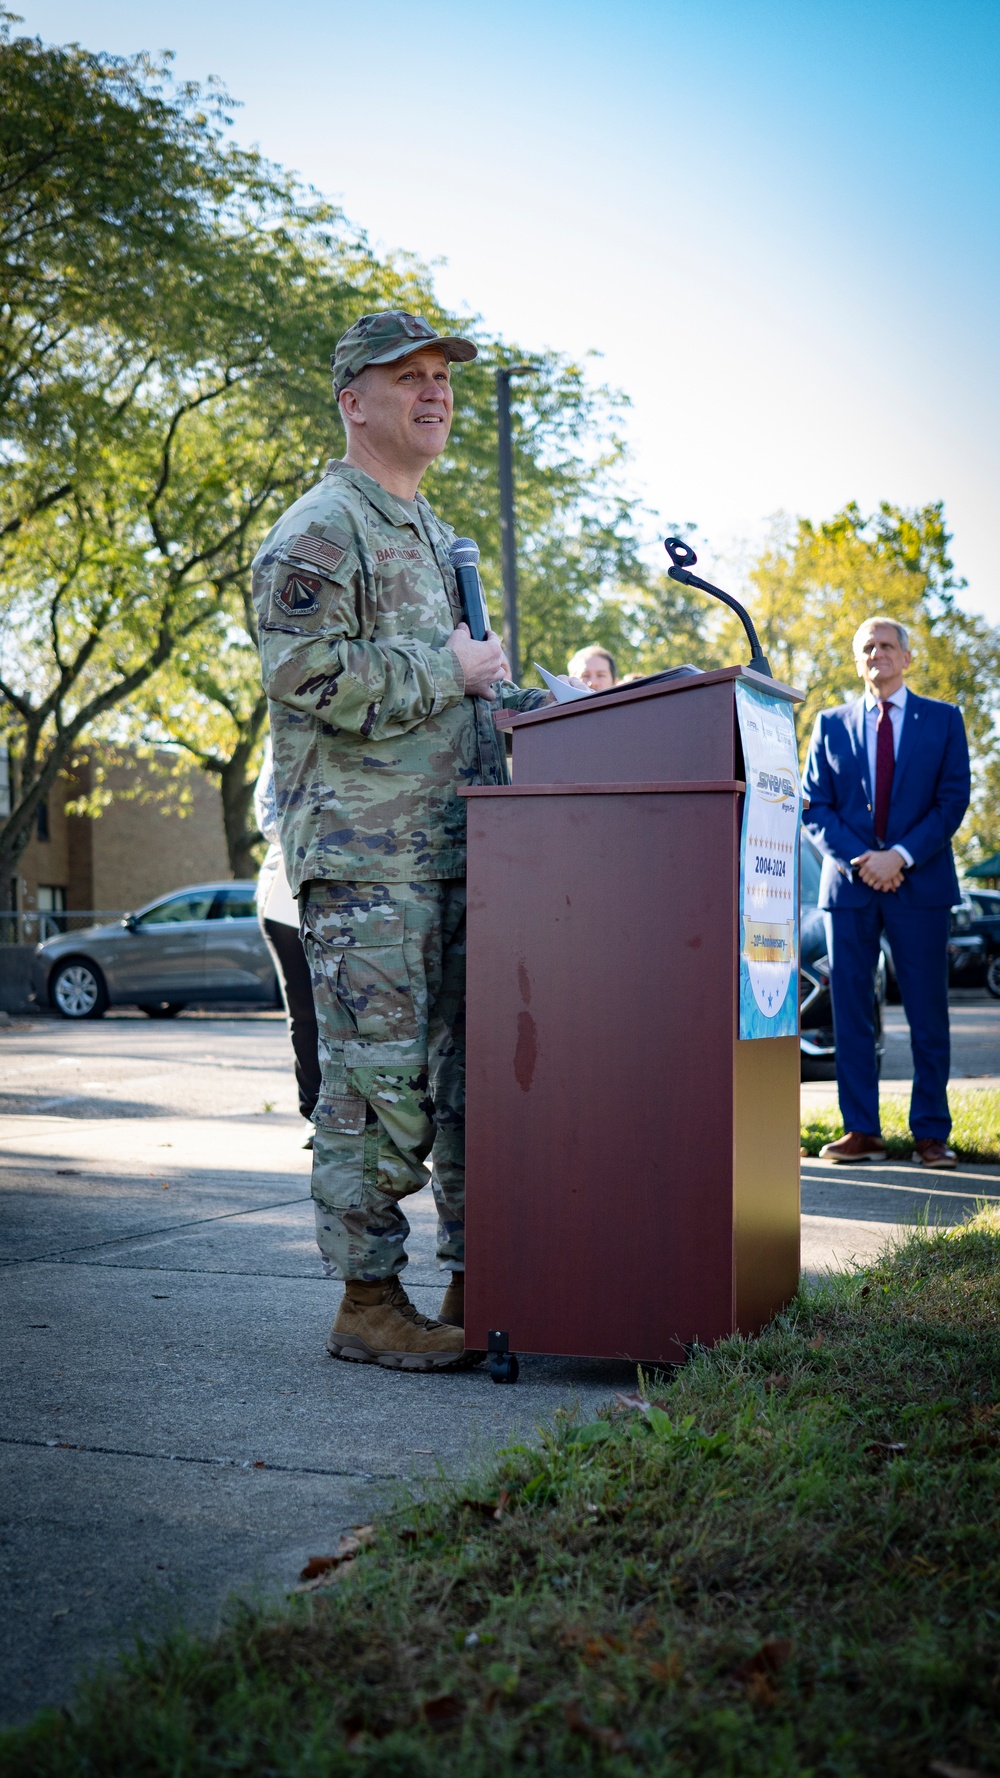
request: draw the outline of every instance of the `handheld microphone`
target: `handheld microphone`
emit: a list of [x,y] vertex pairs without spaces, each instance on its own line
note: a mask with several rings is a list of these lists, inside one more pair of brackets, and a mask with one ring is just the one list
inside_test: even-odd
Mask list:
[[467,538],[457,538],[448,555],[456,573],[456,578],[464,619],[468,626],[472,640],[486,641],[489,631],[489,618],[482,586],[477,566],[480,558],[480,551],[474,540]]

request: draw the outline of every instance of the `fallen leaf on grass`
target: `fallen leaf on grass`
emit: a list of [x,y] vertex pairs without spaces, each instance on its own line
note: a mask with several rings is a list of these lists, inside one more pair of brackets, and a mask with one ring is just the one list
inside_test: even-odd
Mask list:
[[325,1573],[338,1565],[339,1558],[335,1556],[311,1556],[300,1573],[300,1580],[312,1580]]
[[373,1526],[363,1526],[340,1538],[336,1552],[332,1555],[310,1557],[300,1574],[300,1585],[291,1589],[292,1593],[305,1593],[318,1590],[333,1583],[336,1579],[338,1570],[351,1565],[360,1551],[374,1540],[375,1531]]
[[684,1667],[682,1658],[677,1650],[672,1650],[665,1661],[654,1660],[647,1663],[647,1671],[654,1680],[664,1684],[674,1684],[683,1676]]
[[352,1754],[362,1752],[364,1748],[366,1729],[364,1718],[359,1715],[353,1715],[343,1720],[342,1727],[345,1739],[345,1750]]
[[443,1695],[425,1701],[420,1708],[420,1713],[430,1727],[440,1730],[450,1727],[460,1719],[464,1712],[464,1704],[456,1694],[452,1693]]
[[755,1672],[750,1675],[744,1687],[744,1692],[748,1702],[759,1708],[773,1708],[778,1700],[777,1689],[771,1676],[762,1672]]
[[616,1728],[596,1725],[586,1717],[577,1699],[563,1706],[567,1726],[572,1732],[580,1734],[611,1753],[619,1753],[624,1751],[626,1747],[625,1736]]
[[755,1705],[770,1708],[776,1704],[778,1697],[775,1681],[791,1656],[793,1645],[790,1639],[780,1638],[766,1641],[751,1658],[735,1670],[734,1677],[743,1684],[748,1701]]
[[648,1400],[637,1394],[629,1394],[618,1392],[615,1398],[620,1405],[627,1410],[634,1410],[648,1415],[650,1404]]
[[790,1384],[791,1378],[785,1374],[771,1374],[763,1379],[763,1386],[766,1390],[770,1391],[787,1388]]
[[928,1770],[936,1778],[989,1778],[981,1770],[955,1764],[951,1762],[942,1760],[936,1760],[930,1763]]
[[589,1638],[583,1645],[580,1653],[583,1660],[588,1666],[594,1666],[607,1659],[609,1651],[608,1642],[594,1638]]
[[873,1441],[864,1447],[865,1454],[884,1462],[890,1461],[904,1454],[906,1450],[905,1442]]
[[467,1497],[460,1504],[471,1510],[479,1513],[495,1522],[500,1522],[509,1506],[511,1498],[510,1490],[502,1487],[495,1499],[479,1500]]

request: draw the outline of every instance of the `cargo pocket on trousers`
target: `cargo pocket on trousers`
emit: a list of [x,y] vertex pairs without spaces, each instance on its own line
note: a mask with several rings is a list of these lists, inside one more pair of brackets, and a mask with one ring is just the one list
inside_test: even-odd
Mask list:
[[336,1211],[358,1207],[362,1203],[364,1184],[366,1125],[368,1109],[365,1099],[352,1095],[320,1095],[313,1116],[313,1121],[322,1138],[314,1150],[312,1196],[320,1203]]
[[[359,1038],[369,1044],[383,1044],[416,1039],[418,1032],[417,1019],[406,960],[402,945],[390,944],[348,948],[343,951],[341,980],[338,984],[338,995],[353,1017]],[[342,983],[346,977],[346,994]]]

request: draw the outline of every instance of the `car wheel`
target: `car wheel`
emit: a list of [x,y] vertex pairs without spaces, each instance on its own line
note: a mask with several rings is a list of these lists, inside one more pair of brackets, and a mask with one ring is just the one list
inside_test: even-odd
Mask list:
[[155,1019],[167,1019],[175,1017],[184,1009],[186,1003],[179,1003],[166,1001],[150,1005],[142,1005],[141,1010],[149,1017]]
[[1000,951],[991,957],[987,965],[985,980],[985,984],[989,993],[996,998],[1000,998]]
[[75,958],[62,964],[53,978],[50,987],[50,998],[57,1012],[65,1018],[76,1020],[102,1017],[108,1005],[108,995],[102,974],[97,966],[81,958]]

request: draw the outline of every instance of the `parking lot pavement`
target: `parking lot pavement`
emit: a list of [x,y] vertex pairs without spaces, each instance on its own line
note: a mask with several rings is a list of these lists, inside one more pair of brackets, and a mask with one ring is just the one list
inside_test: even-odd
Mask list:
[[[960,1089],[1000,1088],[1000,1001],[981,989],[951,991],[949,998],[951,1041],[951,1085]],[[908,1025],[901,1005],[886,1005],[883,1010],[886,1045],[881,1074],[882,1087],[906,1095],[913,1077]],[[837,1092],[831,1069],[831,1078],[804,1082],[802,1089],[803,1109],[836,1108]]]
[[[323,1344],[340,1292],[322,1276],[283,1021],[265,1016],[227,1020],[183,1017],[167,1026],[125,1016],[77,1026],[49,1020],[18,1022],[0,1032],[0,1157],[4,1420],[0,1440],[4,1505],[0,1510],[0,1720],[13,1721],[67,1697],[75,1674],[136,1636],[178,1622],[210,1626],[228,1593],[275,1595],[293,1583],[308,1556],[330,1552],[342,1530],[391,1505],[408,1483],[467,1464],[514,1436],[525,1436],[573,1398],[587,1417],[614,1390],[634,1385],[634,1366],[528,1357],[516,1389],[496,1388],[485,1369],[445,1376],[409,1375],[331,1361]],[[437,1307],[443,1285],[433,1260],[434,1210],[427,1191],[407,1208],[414,1228],[406,1286],[425,1313]]]

